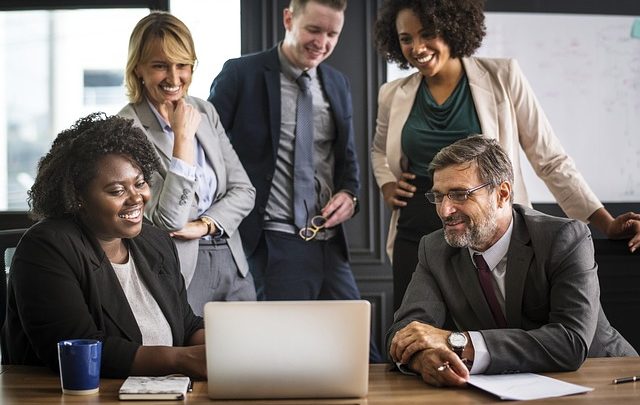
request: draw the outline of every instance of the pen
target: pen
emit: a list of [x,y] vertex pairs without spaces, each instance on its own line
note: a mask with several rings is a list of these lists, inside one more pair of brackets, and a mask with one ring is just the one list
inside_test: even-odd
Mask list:
[[631,377],[627,377],[617,378],[613,380],[613,384],[618,384],[630,382],[640,381],[640,376],[629,376]]

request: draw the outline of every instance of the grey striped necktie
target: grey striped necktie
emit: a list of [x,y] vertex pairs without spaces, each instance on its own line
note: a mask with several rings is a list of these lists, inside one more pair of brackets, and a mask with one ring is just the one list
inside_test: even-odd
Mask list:
[[313,149],[313,111],[312,96],[310,88],[311,77],[304,71],[296,80],[300,90],[297,100],[295,140],[293,184],[294,204],[294,219],[295,225],[299,228],[305,227],[308,219],[316,215],[316,198],[314,178]]

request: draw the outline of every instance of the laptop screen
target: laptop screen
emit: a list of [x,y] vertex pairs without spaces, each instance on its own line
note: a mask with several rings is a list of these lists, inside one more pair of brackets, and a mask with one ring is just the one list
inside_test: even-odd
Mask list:
[[210,302],[205,305],[205,328],[209,397],[214,398],[240,399],[248,398],[341,398],[366,396],[368,385],[368,362],[370,327],[370,303],[365,300],[351,301],[306,301]]

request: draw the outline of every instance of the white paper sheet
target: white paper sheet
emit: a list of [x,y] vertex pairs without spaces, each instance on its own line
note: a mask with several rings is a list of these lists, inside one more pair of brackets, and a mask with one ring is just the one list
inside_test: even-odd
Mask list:
[[493,394],[504,400],[529,400],[554,397],[577,394],[588,392],[593,390],[593,388],[578,385],[569,383],[563,381],[540,375],[529,373],[522,373],[518,374],[492,375],[471,375],[467,383]]

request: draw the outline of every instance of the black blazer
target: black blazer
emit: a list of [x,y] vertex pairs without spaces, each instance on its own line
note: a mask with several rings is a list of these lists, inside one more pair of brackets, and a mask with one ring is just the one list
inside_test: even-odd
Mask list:
[[[10,272],[8,295],[7,320],[2,331],[2,360],[4,364],[46,365],[56,371],[58,367],[56,343],[61,340],[76,338],[97,339],[103,342],[101,373],[103,377],[122,378],[128,376],[136,351],[142,343],[142,336],[124,293],[109,261],[97,241],[85,227],[71,219],[49,219],[37,223],[26,232],[16,250]],[[126,240],[141,277],[159,305],[171,328],[174,346],[183,346],[196,330],[203,328],[203,319],[193,314],[189,305],[175,247],[167,233],[145,223],[140,234],[136,238]]]
[[[228,134],[234,149],[238,155],[256,191],[256,200],[254,208],[241,224],[239,228],[245,251],[249,257],[254,252],[262,233],[265,211],[274,173],[280,134],[281,114],[280,69],[277,46],[267,51],[227,61],[211,86],[211,92],[208,100],[213,103]],[[334,191],[347,190],[354,195],[359,195],[359,170],[354,143],[354,133],[352,120],[353,110],[349,82],[343,74],[326,64],[320,64],[317,69],[325,93],[330,103],[336,130],[333,152],[335,157]],[[343,249],[348,256],[347,245],[342,226],[340,226],[340,236]]]

